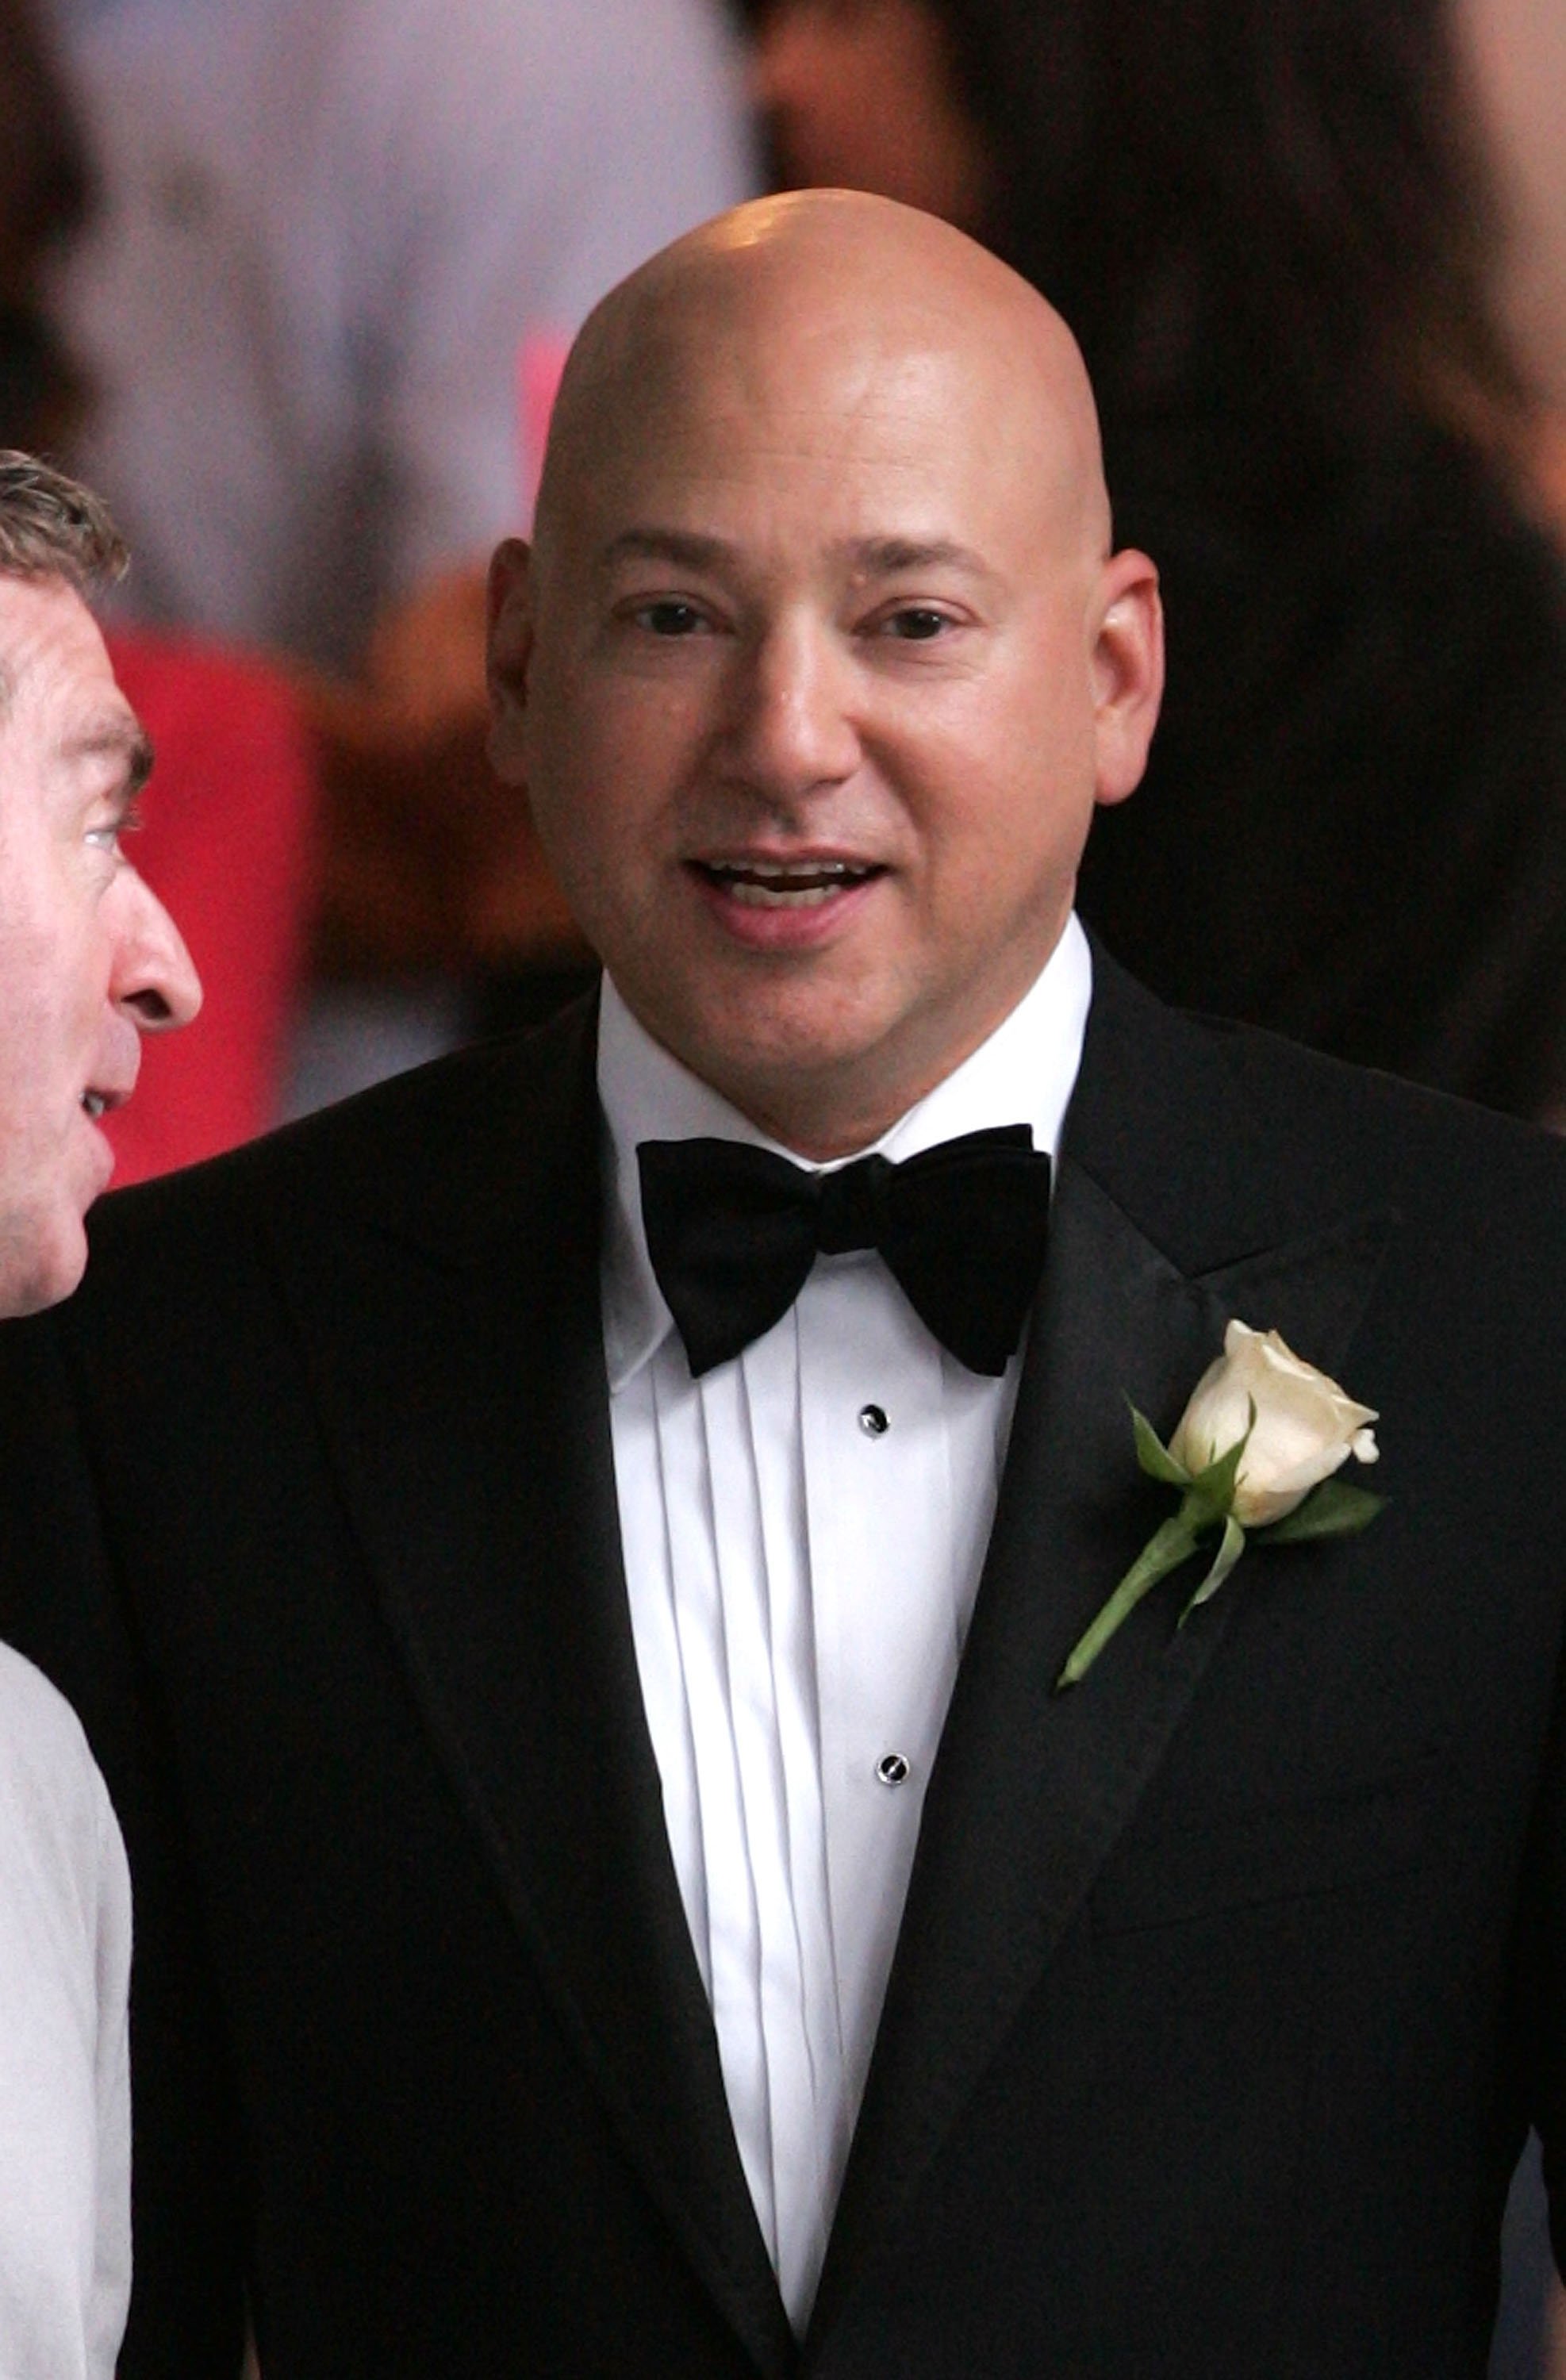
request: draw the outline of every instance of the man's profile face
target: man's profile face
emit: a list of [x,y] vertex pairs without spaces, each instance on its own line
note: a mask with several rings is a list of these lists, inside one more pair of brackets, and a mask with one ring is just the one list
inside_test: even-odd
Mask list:
[[173,922],[125,858],[119,839],[146,762],[144,738],[116,684],[98,630],[83,602],[63,580],[0,576],[0,1315],[32,1311],[75,1288],[85,1262],[84,1212],[108,1181],[113,1159],[94,1116],[128,1097],[140,1066],[140,1031],[184,1022],[199,1005],[199,984]]
[[1027,416],[1033,392],[977,358],[939,307],[832,308],[812,292],[702,318],[659,357],[560,494],[529,575],[510,585],[520,630],[516,708],[503,698],[495,754],[527,783],[540,830],[575,909],[635,1013],[669,1049],[758,1121],[807,1154],[831,1154],[874,1137],[985,1037],[1027,988],[1062,932],[1094,800],[1106,795],[1098,729],[1107,680],[1099,643],[1107,600],[1102,540],[1086,532],[1065,458]]

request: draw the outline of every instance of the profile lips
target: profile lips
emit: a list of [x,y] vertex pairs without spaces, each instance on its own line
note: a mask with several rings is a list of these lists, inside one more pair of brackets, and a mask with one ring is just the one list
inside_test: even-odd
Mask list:
[[700,872],[742,905],[759,906],[815,906],[884,872],[880,864],[826,859],[792,862],[699,860],[694,863]]

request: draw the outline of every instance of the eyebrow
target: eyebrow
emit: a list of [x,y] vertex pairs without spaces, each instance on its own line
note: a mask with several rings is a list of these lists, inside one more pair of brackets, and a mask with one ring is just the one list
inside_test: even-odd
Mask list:
[[152,740],[137,722],[114,720],[91,725],[66,739],[61,750],[67,760],[88,759],[103,757],[123,760],[125,771],[122,799],[130,800],[143,788],[152,771],[154,757]]
[[[975,551],[953,540],[876,536],[841,540],[834,551],[858,573],[873,578],[932,568],[954,569],[971,577],[991,577],[990,565]],[[616,535],[601,552],[599,566],[606,574],[625,561],[641,559],[662,561],[698,570],[719,566],[735,558],[738,549],[722,539],[677,529],[652,527],[629,528]]]
[[648,559],[668,561],[698,570],[727,559],[734,550],[722,540],[694,533],[654,528],[636,528],[620,532],[603,548],[599,557],[599,566],[606,572],[627,560]]
[[870,577],[886,577],[932,568],[955,570],[972,577],[990,577],[990,566],[977,551],[947,539],[918,540],[894,537],[880,537],[850,541],[844,551]]

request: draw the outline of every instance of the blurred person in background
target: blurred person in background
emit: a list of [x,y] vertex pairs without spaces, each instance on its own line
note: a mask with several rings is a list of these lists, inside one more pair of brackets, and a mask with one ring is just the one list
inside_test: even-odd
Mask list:
[[[158,1039],[148,1050],[140,1099],[104,1117],[120,1182],[139,1180],[228,1148],[258,1132],[275,1114],[302,959],[309,833],[314,808],[314,774],[299,701],[275,671],[258,660],[119,625],[108,633],[109,656],[121,687],[160,756],[159,794],[138,853],[179,911],[211,998],[197,1033]],[[54,318],[49,278],[92,220],[99,188],[79,117],[32,0],[0,0],[0,446],[59,454],[91,419],[93,386]]]
[[0,10],[0,444],[34,451],[58,445],[75,427],[81,388],[55,324],[42,287],[46,263],[83,224],[92,188],[84,143],[52,56],[27,0],[6,0]]
[[471,1016],[461,985],[484,968],[550,973],[581,953],[516,796],[500,793],[483,759],[482,578],[491,546],[527,519],[538,435],[564,346],[591,303],[651,249],[755,188],[732,30],[713,0],[52,0],[103,183],[103,206],[59,288],[64,319],[94,377],[98,401],[81,457],[123,516],[137,553],[137,615],[286,655],[300,673],[324,781],[315,969],[331,987],[304,1038],[293,1102],[310,1106],[460,1037]]
[[1560,136],[1566,114],[1566,12],[1556,0],[1456,0],[1459,37],[1473,75],[1494,164],[1504,221],[1499,283],[1503,319],[1545,403],[1533,470],[1554,528],[1566,538],[1566,142]]
[[1566,1075],[1566,628],[1557,558],[1525,517],[1511,473],[1533,436],[1534,410],[1491,310],[1498,222],[1445,0],[1194,0],[1126,11],[1080,0],[774,0],[759,8],[756,79],[783,184],[847,183],[928,205],[973,231],[1045,291],[1078,332],[1099,395],[1119,534],[1159,557],[1177,658],[1142,800],[1101,822],[1083,868],[1082,909],[1167,998],[1266,1024],[1342,1055],[1528,1114],[1553,1109]]

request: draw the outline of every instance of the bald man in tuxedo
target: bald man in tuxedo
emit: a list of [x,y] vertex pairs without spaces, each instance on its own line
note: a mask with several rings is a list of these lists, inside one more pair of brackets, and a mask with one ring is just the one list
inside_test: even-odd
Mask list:
[[[1560,1451],[1566,1159],[1527,1129],[1155,1004],[1074,921],[1073,881],[1095,808],[1132,794],[1156,719],[1163,657],[1155,565],[1113,545],[1089,393],[1070,334],[1026,285],[951,228],[882,200],[818,193],[742,209],[655,258],[591,318],[565,374],[532,546],[503,546],[492,577],[493,741],[606,967],[601,994],[538,1036],[467,1052],[194,1174],[108,1202],[85,1296],[0,1350],[11,1477],[29,1480],[0,1614],[76,1694],[123,1813],[138,1888],[138,2278],[125,2373],[231,2375],[249,2293],[267,2380],[346,2375],[1078,2375],[1372,2380],[1483,2372],[1504,2187],[1528,2120],[1561,2143],[1561,1706],[1566,1467]],[[1171,1504],[1137,1465],[1128,1401],[1166,1438],[1233,1320],[1273,1330],[1377,1414],[1386,1507],[1358,1536],[1247,1548],[1222,1589],[1178,1624],[1200,1571],[1150,1591],[1072,1692],[1056,1691],[1070,1651]]]

